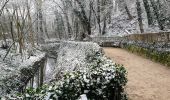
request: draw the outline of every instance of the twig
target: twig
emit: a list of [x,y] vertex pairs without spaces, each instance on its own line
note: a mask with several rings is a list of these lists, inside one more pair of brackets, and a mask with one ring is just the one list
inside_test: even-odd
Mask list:
[[5,4],[3,6],[0,10],[0,17],[2,14],[3,10],[9,1],[10,0],[6,0]]

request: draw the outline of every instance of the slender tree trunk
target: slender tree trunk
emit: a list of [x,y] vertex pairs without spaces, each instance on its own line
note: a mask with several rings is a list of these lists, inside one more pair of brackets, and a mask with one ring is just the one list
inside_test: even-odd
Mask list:
[[13,42],[15,41],[14,37],[13,28],[13,21],[10,21],[10,29]]
[[19,52],[21,55],[22,57],[23,51],[23,36],[21,30],[21,26],[19,18],[18,10],[16,10],[16,25],[18,36],[19,48]]
[[151,2],[152,7],[154,11],[154,15],[156,16],[156,19],[158,23],[159,27],[160,30],[164,30],[164,26],[161,20],[160,21],[160,17],[164,17],[159,15],[159,10],[157,6],[155,1],[154,0],[150,0]]
[[148,21],[148,25],[153,25],[154,24],[153,19],[151,12],[151,10],[148,0],[143,0],[144,5],[147,16]]
[[106,34],[106,24],[107,18],[105,16],[104,20],[103,24],[104,22],[103,26],[102,35]]
[[112,16],[113,8],[113,0],[109,0],[111,1],[109,2],[111,6],[111,7],[109,11],[110,15],[109,13],[108,21],[108,24],[111,24],[112,20]]
[[36,11],[37,15],[37,20],[38,18],[37,27],[37,32],[38,34],[37,33],[38,42],[40,43],[44,43],[45,41],[44,40],[44,36],[43,23],[43,19],[42,6],[42,0],[37,0],[36,4],[37,8],[37,13]]
[[[44,33],[43,28],[43,17],[41,7],[39,10],[39,30],[40,34],[38,35],[40,35],[40,39],[41,39],[45,38],[43,37]],[[41,41],[42,43],[42,40]]]
[[[84,28],[85,28],[89,36],[90,34],[91,36],[91,23],[90,23],[85,11],[84,6],[83,6],[81,1],[77,0],[76,1],[81,9],[81,12],[77,11],[76,10],[77,15],[80,19]],[[84,35],[83,34],[83,36],[84,36]]]
[[131,19],[132,21],[133,17],[130,12],[127,5],[126,1],[124,1],[124,6],[127,14],[129,18],[130,21]]
[[46,19],[43,21],[44,25],[44,32],[47,38],[49,39],[50,38],[48,32],[47,28]]
[[140,30],[142,34],[144,32],[142,18],[142,12],[141,5],[139,0],[136,0],[137,9],[138,19]]
[[68,33],[69,34],[67,34],[69,39],[70,38],[71,38],[72,31],[69,21],[68,15],[66,13],[65,15],[67,27],[68,31],[67,29]]
[[[103,23],[102,35],[104,35],[106,32],[107,19],[109,16],[109,14],[104,14]],[[107,1],[103,0],[101,3],[102,7],[101,12],[103,12],[107,11],[106,7],[107,5]]]
[[33,30],[32,24],[32,20],[30,12],[30,8],[28,2],[28,0],[27,1],[27,5],[28,19],[29,27],[30,27],[29,40],[33,48],[34,47],[35,47],[34,39]]
[[5,49],[7,49],[8,45],[7,44],[5,32],[5,30],[2,24],[1,25],[2,33],[3,39],[5,44],[2,44],[2,47]]
[[100,0],[97,0],[97,21],[99,29],[99,33],[101,34],[101,28],[100,21],[101,23],[100,18],[101,5]]
[[[79,29],[79,25],[78,21],[75,21],[74,25],[75,33],[75,38],[77,41],[78,37]],[[77,17],[76,19],[78,20]]]

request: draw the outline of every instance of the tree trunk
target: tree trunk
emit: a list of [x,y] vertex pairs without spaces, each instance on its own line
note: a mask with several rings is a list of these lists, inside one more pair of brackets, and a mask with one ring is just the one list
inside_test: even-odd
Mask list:
[[140,30],[142,34],[144,32],[142,18],[142,12],[141,5],[139,0],[136,0],[137,9],[138,19]]
[[44,25],[44,32],[47,38],[49,39],[50,38],[48,32],[47,27],[46,20],[43,21]]
[[148,21],[148,25],[153,25],[154,23],[153,22],[153,18],[151,12],[151,10],[148,0],[143,0],[144,5],[147,16]]
[[102,35],[106,34],[106,22],[107,18],[105,16],[104,20],[103,24],[104,22],[102,33]]
[[39,43],[44,43],[45,41],[44,40],[44,36],[43,23],[43,19],[42,6],[42,0],[37,0],[36,4],[37,2],[36,7],[37,5],[37,13],[36,11],[37,15],[37,20],[38,18],[37,27],[37,38]]
[[101,30],[100,19],[100,13],[101,9],[100,5],[101,7],[100,0],[97,0],[97,21],[99,29],[99,33],[101,34]]
[[132,21],[133,17],[130,12],[127,5],[126,1],[124,1],[124,6],[127,14],[129,18],[130,21],[131,19]]
[[86,30],[89,36],[90,34],[91,36],[91,24],[86,14],[84,7],[84,5],[82,5],[82,2],[78,0],[75,1],[78,3],[78,4],[81,10],[82,11],[78,11],[76,10],[75,12],[81,21],[81,22],[83,26]]
[[164,30],[164,26],[160,18],[163,17],[159,15],[159,10],[157,6],[155,1],[154,0],[150,0],[151,2],[152,7],[154,11],[154,15],[156,16],[156,19],[158,23],[159,27],[160,30]]

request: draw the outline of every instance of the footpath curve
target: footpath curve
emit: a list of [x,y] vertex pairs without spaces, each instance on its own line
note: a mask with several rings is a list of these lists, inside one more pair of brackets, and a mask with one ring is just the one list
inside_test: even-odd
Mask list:
[[114,61],[119,64],[123,64],[126,69],[127,69],[128,73],[128,81],[127,85],[126,90],[128,94],[129,100],[170,100],[170,68],[168,68],[158,63],[156,63],[148,59],[138,56],[127,51],[122,49],[116,48],[104,48],[104,49],[106,56],[110,57]]

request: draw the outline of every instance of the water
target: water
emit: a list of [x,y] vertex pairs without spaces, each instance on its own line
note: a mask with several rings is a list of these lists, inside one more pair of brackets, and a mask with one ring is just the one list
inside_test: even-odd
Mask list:
[[44,83],[49,83],[51,79],[52,80],[54,78],[54,74],[56,63],[56,59],[52,58],[47,58],[47,62],[45,68],[45,72]]
[[51,80],[54,79],[54,75],[56,63],[56,59],[52,58],[47,58],[47,61],[46,62],[43,71],[44,69],[43,74],[42,73],[40,74],[40,69],[39,69],[33,78],[28,82],[26,87],[29,87],[27,88],[31,87],[36,88],[40,86],[40,75],[42,75],[43,75],[43,84],[47,84],[50,83]]

